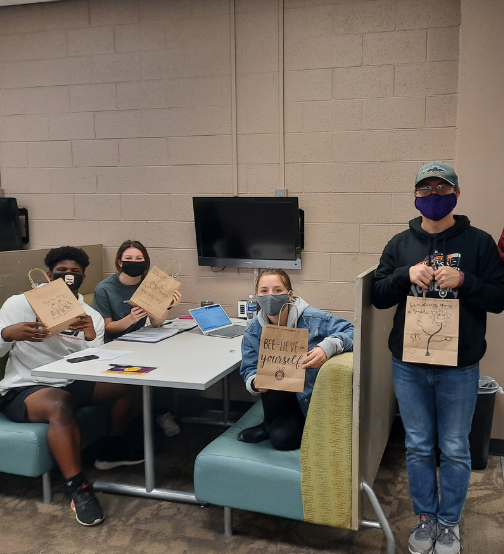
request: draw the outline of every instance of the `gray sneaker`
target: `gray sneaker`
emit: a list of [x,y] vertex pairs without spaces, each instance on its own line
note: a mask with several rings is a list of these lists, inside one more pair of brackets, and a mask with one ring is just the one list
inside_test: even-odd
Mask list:
[[437,525],[435,521],[434,523],[428,515],[421,515],[417,524],[412,531],[409,540],[409,552],[412,554],[432,554],[433,552],[434,541],[437,530]]
[[446,526],[438,522],[437,527],[437,533],[434,554],[459,554],[461,548],[459,527],[458,525],[450,526]]

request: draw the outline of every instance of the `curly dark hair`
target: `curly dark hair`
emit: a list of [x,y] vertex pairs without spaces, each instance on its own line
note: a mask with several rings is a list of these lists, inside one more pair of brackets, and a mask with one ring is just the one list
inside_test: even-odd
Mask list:
[[73,260],[79,265],[84,273],[90,262],[88,256],[85,251],[79,248],[68,246],[62,246],[64,247],[54,248],[49,251],[44,260],[44,262],[51,272],[56,264],[64,260]]

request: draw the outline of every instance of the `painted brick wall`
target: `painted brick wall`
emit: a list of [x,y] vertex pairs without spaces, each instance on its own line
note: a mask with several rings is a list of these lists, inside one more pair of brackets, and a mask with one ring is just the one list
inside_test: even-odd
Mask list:
[[[100,243],[105,247],[104,271],[112,274],[114,253],[124,238],[136,238],[144,243],[158,266],[177,259],[182,265],[183,311],[207,297],[222,302],[233,316],[237,300],[252,292],[253,271],[230,269],[217,273],[197,266],[191,198],[195,195],[271,195],[285,184],[290,196],[298,195],[306,214],[306,245],[301,272],[291,272],[296,290],[314,306],[353,317],[355,275],[375,263],[386,242],[417,214],[412,207],[412,183],[417,167],[429,159],[455,160],[455,148],[460,11],[460,0],[284,0],[282,14],[277,0],[235,0],[233,17],[229,0],[67,0],[57,3],[0,8],[0,158],[2,185],[7,196],[14,196],[30,210],[32,247]],[[231,61],[236,58],[236,99],[233,103]],[[236,157],[233,161],[233,120],[236,124]],[[237,40],[231,42],[233,20]]]

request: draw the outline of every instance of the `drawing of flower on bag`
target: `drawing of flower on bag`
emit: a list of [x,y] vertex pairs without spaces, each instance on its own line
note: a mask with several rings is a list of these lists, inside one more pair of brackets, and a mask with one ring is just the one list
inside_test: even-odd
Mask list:
[[451,316],[448,312],[447,308],[442,305],[433,306],[430,316],[434,325],[434,330],[426,330],[422,321],[418,320],[417,324],[428,337],[427,346],[425,356],[430,356],[429,348],[431,342],[438,342],[451,341],[453,337],[447,336],[437,340],[434,338],[451,320]]

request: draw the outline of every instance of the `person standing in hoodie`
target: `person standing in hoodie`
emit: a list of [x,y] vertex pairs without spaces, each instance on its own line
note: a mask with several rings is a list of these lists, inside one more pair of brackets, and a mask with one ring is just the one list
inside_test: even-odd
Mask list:
[[[249,324],[245,332],[242,344],[242,362],[240,370],[248,391],[255,395],[261,394],[265,418],[264,422],[257,426],[245,429],[239,433],[238,440],[249,443],[256,443],[269,439],[276,450],[293,450],[300,447],[305,421],[312,392],[318,372],[323,363],[333,356],[353,349],[353,324],[345,320],[309,306],[302,298],[294,296],[290,279],[287,273],[280,269],[265,269],[259,275],[256,282],[256,296],[260,310],[257,316]],[[279,324],[283,326],[294,327],[297,319],[297,328],[309,329],[308,353],[302,364],[306,371],[304,391],[300,393],[262,389],[256,389],[254,385],[256,374],[262,328],[264,324]],[[292,301],[298,309],[284,305]]]
[[[372,286],[372,302],[376,308],[385,309],[398,305],[388,344],[393,356],[393,374],[395,391],[406,433],[407,465],[410,489],[414,510],[419,519],[409,538],[409,553],[416,554],[458,554],[460,550],[460,534],[458,525],[468,489],[471,467],[469,436],[478,393],[479,363],[486,350],[485,336],[487,312],[498,313],[504,310],[504,271],[495,242],[489,234],[470,225],[468,217],[453,214],[460,192],[457,174],[446,162],[434,161],[424,165],[418,170],[415,182],[415,205],[422,215],[409,222],[409,229],[393,237],[384,249]],[[421,296],[425,291],[428,298],[450,298],[459,300],[458,362],[456,367],[402,362],[406,302],[408,296]],[[436,442],[441,450],[439,492],[436,475]]]

